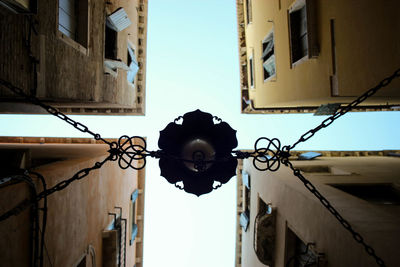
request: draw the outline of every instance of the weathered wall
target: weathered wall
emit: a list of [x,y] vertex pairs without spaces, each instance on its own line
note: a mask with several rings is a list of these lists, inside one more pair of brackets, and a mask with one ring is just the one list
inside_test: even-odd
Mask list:
[[[252,0],[253,21],[248,25],[245,11],[243,25],[246,34],[247,71],[246,75],[250,81],[249,62],[248,57],[254,54],[255,84],[254,89],[243,90],[254,102],[255,107],[276,107],[317,106],[327,103],[347,103],[352,101],[354,97],[359,95],[396,70],[400,61],[400,37],[396,34],[400,29],[400,24],[397,13],[400,7],[399,2],[394,0],[382,2],[370,0],[366,1],[347,1],[343,0],[327,1],[315,0],[317,13],[316,20],[318,40],[320,51],[318,57],[306,60],[295,66],[291,66],[288,18],[288,10],[295,0],[258,1]],[[274,29],[276,70],[276,77],[264,82],[262,62],[262,41],[272,28]],[[395,104],[400,102],[400,81],[397,79],[371,99],[365,102],[370,105]],[[330,24],[330,19],[334,20],[336,47],[336,75],[338,82],[338,96],[332,96],[330,80],[334,73]],[[242,59],[242,64],[246,64]]]
[[[131,169],[121,170],[116,162],[106,162],[101,169],[92,171],[87,177],[72,183],[62,191],[56,192],[48,197],[48,214],[46,234],[46,243],[48,254],[53,266],[72,266],[87,252],[89,244],[95,248],[97,266],[102,266],[102,233],[114,218],[107,213],[111,212],[119,214],[119,210],[114,207],[122,207],[122,218],[127,218],[126,247],[126,266],[134,266],[137,257],[143,257],[137,254],[138,247],[142,246],[143,236],[143,224],[139,225],[139,231],[141,240],[129,245],[129,227],[132,223],[129,217],[129,207],[132,192],[136,189],[140,191],[138,199],[144,200],[144,170],[136,171]],[[24,213],[0,223],[0,234],[7,238],[0,239],[0,248],[5,248],[0,255],[1,262],[10,262],[9,266],[28,266],[17,261],[29,262],[30,245],[27,243],[30,239],[26,229],[30,221],[29,216]],[[65,155],[71,158],[40,166],[34,169],[45,177],[48,188],[53,186],[59,182],[71,177],[81,169],[93,166],[96,161],[101,161],[107,156],[106,151],[109,146],[97,144],[90,145],[86,142],[86,152],[82,158],[71,150]],[[14,187],[0,189],[1,210],[13,207],[14,203],[7,200],[11,194],[17,195],[27,193]],[[49,147],[50,155],[55,155],[60,152],[57,147],[71,146],[67,144],[51,145],[44,144],[38,146]],[[99,156],[97,147],[93,152],[97,152],[92,156],[88,156],[91,147],[101,146],[105,154]],[[141,217],[143,222],[144,209],[136,209],[136,218]],[[50,265],[45,251],[45,267]],[[79,150],[79,145],[74,144],[74,148]],[[29,144],[31,150],[38,149]],[[36,157],[39,153],[30,153]],[[37,187],[41,190],[40,182]],[[54,149],[57,153],[51,153]],[[14,147],[19,145],[13,143]],[[21,147],[26,145],[22,143]],[[24,140],[29,143],[26,138]]]
[[[0,30],[1,34],[0,65],[0,77],[36,96],[51,103],[65,112],[78,114],[95,112],[105,114],[121,113],[126,114],[144,114],[145,68],[145,58],[147,31],[147,1],[140,0],[130,1],[107,1],[112,4],[101,1],[89,0],[89,38],[87,47],[81,45],[61,33],[58,29],[58,1],[47,1],[38,1],[38,14],[32,17],[37,23],[36,28],[39,35],[32,34],[32,54],[40,61],[37,68],[38,78],[38,86],[36,90],[30,91],[33,87],[33,66],[28,57],[28,53],[23,41],[28,35],[29,24],[27,18],[22,15],[14,15],[0,6]],[[120,69],[116,78],[105,75],[103,65],[104,57],[105,21],[108,9],[112,12],[119,7],[124,7],[132,23],[130,27],[118,33],[118,42],[119,46],[118,57],[126,63],[127,54],[126,43],[128,39],[139,48],[138,39],[142,39],[140,47],[142,54],[140,61],[142,65],[139,93],[137,86],[139,82],[135,83],[135,87],[128,86],[126,79],[126,71]],[[20,112],[18,106],[10,105],[4,105],[0,112]],[[0,96],[4,100],[15,96],[4,88],[0,88]],[[25,108],[25,112],[34,113],[41,112],[40,110]],[[139,35],[139,28],[144,29]]]
[[[259,197],[277,209],[275,254],[276,266],[285,266],[288,257],[285,253],[286,226],[290,227],[304,243],[315,242],[317,251],[324,253],[329,266],[376,266],[375,260],[367,255],[364,249],[321,204],[288,169],[283,166],[278,172],[259,172],[252,167],[251,161],[245,160],[244,168],[251,176],[251,217],[248,232],[243,232],[242,241],[242,266],[260,267],[265,266],[258,261],[253,249],[254,220],[257,213],[257,202]],[[388,205],[384,206],[372,204],[366,201],[345,193],[326,184],[326,183],[400,183],[399,175],[400,169],[399,158],[376,156],[369,157],[324,157],[311,161],[292,161],[293,165],[300,166],[311,165],[335,167],[350,174],[345,175],[331,174],[304,174],[315,184],[318,189],[353,227],[355,231],[359,232],[385,262],[387,266],[396,266],[398,259],[397,245],[400,234],[398,226],[400,222],[400,207]]]
[[[18,217],[10,217],[9,219],[0,222],[0,261],[2,266],[30,266],[30,256],[32,243],[31,234],[31,219],[31,209],[27,209],[18,215]],[[0,215],[12,208],[31,195],[28,185],[23,183],[12,185],[5,189],[0,188]]]

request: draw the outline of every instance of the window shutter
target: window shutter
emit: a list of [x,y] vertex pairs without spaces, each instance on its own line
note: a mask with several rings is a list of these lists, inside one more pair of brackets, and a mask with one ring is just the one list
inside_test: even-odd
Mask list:
[[104,61],[105,66],[113,70],[119,69],[123,69],[124,70],[129,71],[130,69],[125,63],[119,60],[115,60],[107,59]]
[[248,228],[249,222],[249,218],[247,214],[245,213],[241,213],[240,216],[240,221],[239,219],[240,224],[244,230],[246,232]]
[[137,63],[135,55],[133,50],[128,43],[128,51],[129,55],[128,55],[131,60],[130,64],[129,65],[129,69],[127,73],[127,78],[128,82],[133,83],[136,75],[139,69],[138,63]]
[[242,175],[243,184],[249,189],[250,189],[250,177],[248,173],[247,172],[243,172]]
[[275,57],[273,54],[272,56],[268,58],[268,60],[263,63],[264,70],[268,72],[269,76],[271,76],[275,75],[276,71],[275,62]]
[[131,197],[131,201],[134,202],[135,202],[138,196],[139,192],[139,190],[137,189],[132,193]]
[[64,34],[72,39],[75,39],[76,31],[76,16],[75,1],[67,0],[59,0],[59,30]]
[[307,31],[308,53],[308,57],[310,58],[314,58],[318,56],[319,54],[319,47],[317,37],[317,30],[316,9],[316,5],[315,0],[306,0],[307,20]]
[[305,152],[307,153],[303,153],[298,156],[298,160],[311,160],[322,155],[321,153],[313,152]]
[[134,239],[135,240],[136,237],[138,232],[138,228],[136,224],[135,223],[132,227],[132,230],[131,241],[132,243]]
[[127,28],[131,23],[130,19],[129,19],[127,14],[123,8],[118,8],[117,10],[107,17],[107,26],[118,32],[119,32]]

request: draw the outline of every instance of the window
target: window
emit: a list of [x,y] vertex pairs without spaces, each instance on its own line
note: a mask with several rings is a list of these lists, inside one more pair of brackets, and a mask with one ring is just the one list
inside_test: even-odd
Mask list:
[[254,65],[253,60],[253,56],[252,54],[249,58],[249,68],[250,72],[249,70],[250,78],[250,87],[253,88],[254,88],[254,74],[253,63]]
[[258,197],[258,214],[264,215],[267,214],[271,214],[272,212],[272,208],[270,204],[266,204],[262,199],[263,198]]
[[117,42],[118,36],[117,32],[112,29],[108,26],[106,24],[105,31],[105,53],[104,55],[106,59],[117,59]]
[[273,265],[274,260],[275,240],[276,232],[275,221],[276,221],[271,204],[267,204],[258,196],[258,211],[257,215],[255,219],[254,227],[254,249],[258,259],[264,264],[269,266]]
[[275,61],[274,48],[274,33],[272,29],[267,35],[262,42],[262,52],[263,50],[262,59],[264,77],[264,81],[268,80],[276,75]]
[[297,0],[293,6],[289,10],[289,23],[290,41],[291,63],[293,64],[304,58],[309,58],[318,56],[318,47],[316,43],[316,33],[314,20],[315,18],[314,11],[314,7],[313,0]]
[[323,254],[319,254],[313,251],[313,244],[309,243],[305,244],[288,226],[286,229],[286,249],[285,266],[290,267],[301,267],[308,266],[312,267],[323,266]]
[[250,175],[245,172],[244,171],[242,175],[243,183],[243,188],[244,192],[243,196],[244,206],[243,204],[244,211],[241,213],[240,218],[240,223],[244,230],[245,231],[247,231],[249,223],[250,217],[250,202],[251,198],[250,193]]
[[387,205],[400,205],[400,191],[396,187],[391,184],[332,184],[330,185],[342,191],[367,201],[374,204]]
[[135,50],[132,45],[128,42],[128,46],[127,61],[129,69],[127,73],[127,80],[128,82],[133,84],[134,82],[135,77],[139,69],[139,66],[136,60],[135,51]]
[[246,10],[247,24],[251,23],[252,21],[252,3],[251,1],[253,0],[246,0]]
[[63,35],[68,37],[81,45],[86,48],[88,47],[88,19],[89,9],[88,0],[59,0],[58,17],[58,29]]
[[115,78],[117,75],[117,69],[122,69],[128,71],[132,70],[122,60],[118,58],[118,32],[119,32],[127,28],[131,23],[131,22],[123,8],[119,8],[111,14],[106,17],[105,35],[104,54],[105,59],[104,62],[105,68],[105,72],[114,76]]
[[130,245],[133,245],[133,241],[135,240],[138,230],[136,222],[136,200],[138,196],[139,192],[137,189],[132,193],[131,197],[130,208],[129,224],[130,230]]
[[87,261],[87,254],[84,254],[81,258],[77,263],[72,266],[74,267],[84,267],[88,266]]
[[119,246],[120,242],[118,236],[118,230],[111,230],[109,229],[102,232],[102,259],[103,265],[101,266],[108,267],[115,266],[115,265],[119,260],[119,255],[118,250],[120,249]]

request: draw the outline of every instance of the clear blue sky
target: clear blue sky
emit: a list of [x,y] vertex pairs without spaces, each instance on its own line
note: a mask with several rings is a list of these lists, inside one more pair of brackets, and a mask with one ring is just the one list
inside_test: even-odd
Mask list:
[[[272,115],[240,115],[240,94],[235,0],[150,0],[149,7],[147,60],[146,117],[108,116],[73,116],[104,137],[116,138],[123,134],[148,136],[149,149],[157,149],[158,132],[169,122],[180,115],[198,108],[221,118],[238,131],[239,148],[252,148],[255,140],[260,136],[279,137],[283,144],[291,144],[303,133],[323,120],[326,117],[316,117],[310,114]],[[144,267],[170,266],[179,267],[229,267],[234,265],[235,240],[236,178],[214,192],[200,197],[189,195],[169,184],[159,174],[158,164],[156,160],[149,159],[146,171],[146,194],[144,248]],[[304,145],[299,145],[297,149],[361,150],[400,149],[399,129],[400,121],[400,112],[369,112],[348,114],[317,134]],[[79,132],[58,119],[47,115],[1,115],[0,136],[47,136],[70,137],[90,137]]]

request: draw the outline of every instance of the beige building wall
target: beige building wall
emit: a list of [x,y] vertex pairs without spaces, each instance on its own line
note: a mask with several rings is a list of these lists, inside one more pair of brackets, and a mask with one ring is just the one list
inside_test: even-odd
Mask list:
[[[390,75],[399,68],[400,56],[400,37],[396,34],[400,29],[400,23],[397,13],[400,7],[400,2],[393,0],[383,2],[370,0],[347,1],[343,0],[328,1],[316,0],[277,0],[271,1],[237,0],[239,51],[241,82],[242,113],[304,112],[312,112],[322,104],[333,103],[347,104],[368,89],[372,88],[381,80]],[[303,3],[307,5],[307,33],[314,41],[310,43],[308,56],[292,64],[290,13]],[[362,104],[364,110],[389,110],[400,103],[400,80],[398,79]],[[276,71],[275,75],[265,80],[263,65],[263,40],[273,31],[274,52]],[[254,82],[251,86],[250,61],[252,57]]]
[[[14,14],[0,5],[0,30],[2,34],[0,54],[0,78],[24,90],[26,94],[31,94],[69,114],[107,114],[130,115],[144,115],[145,110],[146,53],[147,39],[147,0],[121,0],[99,1],[90,0],[78,1],[76,30],[78,37],[75,39],[64,34],[59,28],[60,15],[62,3],[75,2],[70,0],[55,0],[37,1],[37,13],[30,16]],[[105,64],[106,42],[106,17],[123,7],[132,25],[116,33],[114,62],[118,67],[107,68]],[[17,97],[5,87],[0,87],[0,113],[46,113],[39,107],[27,104],[21,97]],[[127,81],[128,41],[133,48],[139,69],[133,84]],[[29,56],[29,50],[25,44],[25,39],[29,39],[29,17],[33,21],[37,35],[32,28],[30,47],[32,59],[38,60],[36,70]],[[35,88],[35,79],[37,79],[37,88]]]
[[[243,171],[249,174],[251,186],[250,219],[248,228],[246,232],[238,228],[242,232],[241,243],[241,266],[237,261],[236,266],[260,267],[265,265],[260,262],[253,248],[254,240],[255,219],[260,208],[260,199],[271,205],[275,213],[275,238],[273,258],[276,266],[285,266],[292,255],[289,251],[291,230],[304,244],[315,243],[312,249],[316,254],[322,253],[320,266],[377,266],[375,260],[366,253],[363,246],[357,243],[353,238],[324,206],[306,189],[301,181],[295,177],[290,169],[283,166],[276,172],[259,172],[253,166],[251,160],[244,160]],[[355,231],[360,233],[366,242],[374,248],[378,256],[382,258],[387,266],[396,266],[398,261],[398,253],[397,244],[400,237],[400,209],[399,205],[378,204],[360,198],[331,186],[335,185],[390,185],[399,194],[400,176],[400,157],[389,156],[389,151],[372,152],[364,151],[354,152],[322,152],[323,156],[313,160],[297,160],[293,157],[292,162],[295,167],[308,171],[303,173],[353,227]],[[238,213],[244,211],[238,208]],[[396,155],[400,155],[397,150]]]
[[[126,266],[142,266],[143,248],[144,190],[145,170],[136,171],[132,169],[122,170],[115,161],[109,161],[100,169],[92,171],[89,175],[81,180],[75,181],[63,190],[54,193],[48,197],[48,205],[47,224],[45,240],[44,266],[76,266],[85,257],[86,266],[94,266],[92,257],[96,258],[96,266],[110,266],[105,264],[104,259],[111,259],[111,254],[107,254],[102,239],[104,232],[114,219],[109,213],[121,214],[117,207],[122,207],[122,218],[127,219],[127,228],[124,242],[126,246]],[[93,166],[96,161],[101,161],[108,156],[108,146],[92,139],[78,138],[37,138],[15,137],[0,137],[0,152],[4,163],[4,156],[22,153],[25,157],[15,165],[30,169],[43,175],[49,188],[61,181],[71,178],[79,170]],[[32,219],[29,209],[16,216],[11,217],[4,221],[0,222],[0,262],[5,266],[29,266],[32,247],[30,235],[30,223]],[[28,196],[26,186],[20,184],[2,184],[0,188],[0,214],[13,207]],[[130,215],[131,195],[137,188],[139,194],[135,204],[135,216]],[[137,237],[131,243],[130,226],[134,222],[138,225]],[[33,179],[36,183],[38,193],[42,191],[42,186],[38,180]],[[1,173],[3,178],[7,168],[3,167]],[[43,207],[43,199],[38,206]]]

